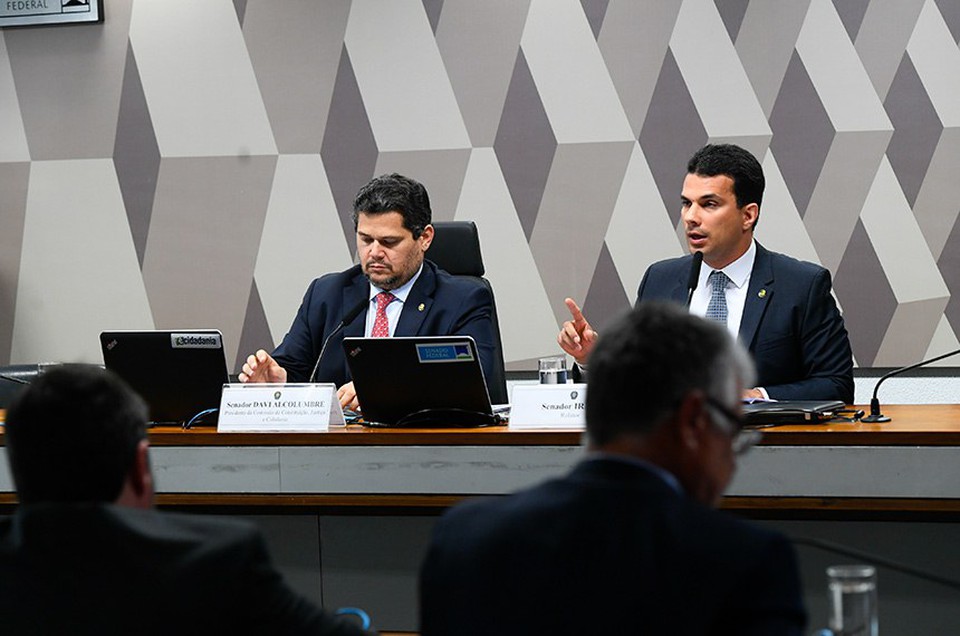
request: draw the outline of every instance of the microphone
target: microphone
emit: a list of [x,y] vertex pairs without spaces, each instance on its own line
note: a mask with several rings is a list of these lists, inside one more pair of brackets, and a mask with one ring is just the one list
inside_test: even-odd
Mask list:
[[364,298],[362,301],[348,311],[340,322],[330,334],[326,338],[322,346],[314,367],[307,381],[313,383],[324,353],[329,343],[334,336],[344,328],[355,320],[360,313],[366,308],[370,301],[369,298]]
[[692,298],[692,296],[698,285],[700,272],[703,259],[703,255],[702,251],[696,251],[694,253],[687,285],[688,291],[686,303],[686,307],[689,308]]
[[880,410],[880,403],[878,399],[878,390],[881,384],[887,379],[894,376],[899,375],[907,371],[921,367],[960,353],[960,349],[958,349],[915,364],[893,370],[880,377],[875,386],[870,404],[870,414],[860,420],[861,422],[872,423],[881,423],[890,421],[890,417],[883,415]]

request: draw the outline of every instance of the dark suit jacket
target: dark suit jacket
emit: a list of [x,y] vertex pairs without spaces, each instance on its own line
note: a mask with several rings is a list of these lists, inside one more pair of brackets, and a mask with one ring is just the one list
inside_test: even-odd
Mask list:
[[[494,339],[492,317],[492,301],[488,290],[480,282],[450,275],[425,259],[423,269],[404,304],[395,332],[395,336],[436,335],[470,335],[475,340],[485,377],[493,377]],[[350,310],[369,299],[369,283],[358,265],[343,272],[329,274],[314,280],[307,291],[291,328],[272,355],[287,371],[289,382],[304,382],[308,380],[324,341]],[[367,307],[329,343],[316,376],[317,381],[334,383],[339,386],[351,380],[342,347],[342,336],[363,336]]]
[[582,462],[570,474],[508,497],[476,500],[451,509],[438,523],[421,572],[420,593],[422,636],[522,635],[539,634],[636,634],[772,636],[801,634],[805,619],[795,555],[786,538],[690,501],[644,467],[616,459],[594,458]]
[[238,634],[292,634],[357,635],[365,633],[355,626],[344,624],[291,590],[270,563],[262,536],[249,524],[231,520],[100,505],[43,504],[21,507],[15,515],[0,522],[0,627],[4,635],[105,634],[189,635]]
[[[771,398],[791,400],[836,399],[852,404],[854,396],[852,353],[843,320],[831,295],[831,280],[829,271],[819,266],[767,250],[758,243],[739,332],[739,340],[751,353],[757,368],[757,385],[765,388]],[[648,268],[638,290],[638,302],[654,299],[685,303],[692,255],[656,263]]]

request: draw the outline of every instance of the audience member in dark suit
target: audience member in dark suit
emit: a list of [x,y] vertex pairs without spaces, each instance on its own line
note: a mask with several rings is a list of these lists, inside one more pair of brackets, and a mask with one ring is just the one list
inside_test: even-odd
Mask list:
[[[758,386],[747,390],[744,397],[768,397],[776,399],[837,399],[850,403],[854,397],[852,354],[844,323],[831,293],[831,274],[822,267],[768,251],[753,239],[765,184],[761,165],[751,153],[735,145],[706,145],[690,159],[681,195],[682,217],[690,252],[703,252],[703,262],[698,285],[690,304],[690,312],[722,321],[750,352],[757,366]],[[686,302],[692,255],[656,263],[647,270],[639,287],[637,303],[650,299]],[[561,347],[576,359],[581,368],[587,364],[596,334],[572,299],[565,299],[574,319],[565,323],[557,339]],[[718,307],[712,300],[713,289],[722,285]],[[713,271],[722,272],[726,277],[714,282]]]
[[724,329],[667,303],[646,303],[613,324],[599,341],[591,357],[586,406],[588,456],[568,474],[507,497],[471,501],[449,510],[438,522],[421,571],[420,594],[422,636],[543,634],[800,635],[806,620],[794,550],[785,537],[714,509],[736,468],[736,455],[755,442],[760,433],[741,430],[740,393],[753,374],[749,358]]
[[[492,300],[487,289],[479,282],[451,276],[424,258],[433,238],[432,213],[426,189],[418,182],[397,174],[376,177],[361,189],[354,201],[353,213],[360,264],[340,273],[329,274],[313,281],[305,296],[291,328],[272,355],[261,349],[247,358],[240,375],[242,382],[324,381],[336,383],[342,407],[357,408],[356,395],[341,346],[342,336],[333,338],[314,373],[323,343],[356,308],[363,307],[342,329],[343,336],[470,335],[475,340],[485,377],[493,377],[494,330],[492,319]],[[378,298],[385,291],[395,296],[385,305],[382,326],[378,324]]]
[[95,367],[61,367],[46,372],[21,394],[7,412],[5,441],[20,504],[13,516],[0,522],[0,628],[4,634],[56,635],[63,634],[290,634],[357,635],[367,633],[329,614],[291,590],[271,564],[262,535],[250,524],[219,518],[153,511],[153,486],[145,427],[148,412],[143,402],[118,378]]

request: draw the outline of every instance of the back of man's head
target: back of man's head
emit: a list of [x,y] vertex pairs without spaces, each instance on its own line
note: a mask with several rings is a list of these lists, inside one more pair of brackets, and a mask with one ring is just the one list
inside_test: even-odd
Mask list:
[[356,229],[359,214],[379,214],[389,212],[399,212],[403,218],[403,226],[410,231],[416,239],[432,221],[432,209],[426,188],[416,180],[396,173],[380,175],[373,179],[361,188],[355,198],[353,206],[353,221]]
[[681,306],[657,302],[644,302],[605,329],[590,358],[586,407],[587,432],[592,445],[600,449],[622,436],[648,434],[676,410],[685,396],[694,390],[725,403],[736,402],[740,386],[752,384],[752,366],[746,355],[722,326],[690,314]]
[[751,203],[757,203],[758,211],[761,206],[765,185],[765,179],[762,166],[753,154],[739,146],[731,144],[708,144],[697,151],[688,163],[687,173],[708,177],[723,175],[733,179],[733,189],[738,207],[743,207]]
[[84,365],[66,365],[46,371],[21,393],[7,411],[5,429],[7,451],[20,502],[24,504],[51,502],[114,502],[119,495],[136,456],[138,446],[146,437],[145,424],[148,414],[147,406],[124,382],[106,370]]

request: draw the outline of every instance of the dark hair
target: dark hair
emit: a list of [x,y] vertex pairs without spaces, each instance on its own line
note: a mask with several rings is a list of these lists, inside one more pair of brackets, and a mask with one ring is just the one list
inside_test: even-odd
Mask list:
[[738,398],[737,388],[752,382],[752,365],[745,353],[722,326],[690,314],[681,306],[647,300],[617,320],[605,330],[590,357],[586,403],[587,431],[592,444],[603,445],[625,434],[644,434],[651,431],[677,408],[685,395],[696,389],[727,404]]
[[149,412],[143,400],[121,380],[110,372],[91,365],[64,365],[47,371],[35,379],[9,407],[6,417],[6,442],[11,469],[21,504],[47,502],[114,502],[119,495],[125,478],[131,468],[139,442],[146,438],[145,423]]
[[356,230],[359,214],[379,214],[389,212],[399,212],[403,218],[403,226],[410,231],[415,239],[419,237],[423,231],[432,221],[432,212],[428,194],[423,184],[398,173],[378,176],[362,187],[356,196],[353,205],[353,222]]
[[754,155],[741,147],[731,144],[708,144],[696,152],[688,162],[687,173],[710,177],[720,175],[729,176],[733,181],[733,188],[737,204],[741,208],[750,203],[756,203],[759,209],[761,205],[765,186],[765,180],[762,167]]

